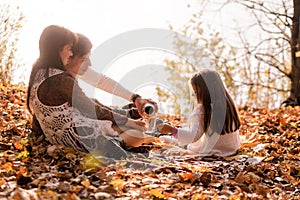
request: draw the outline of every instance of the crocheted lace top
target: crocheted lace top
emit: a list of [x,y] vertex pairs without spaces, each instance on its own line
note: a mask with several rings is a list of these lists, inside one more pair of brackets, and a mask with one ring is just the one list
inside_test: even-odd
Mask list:
[[[63,104],[56,106],[51,106],[45,105],[39,100],[38,95],[38,89],[41,84],[46,80],[45,76],[46,70],[43,69],[38,71],[33,85],[31,90],[30,101],[30,107],[34,112],[38,120],[45,135],[47,140],[53,144],[59,144],[70,147],[76,150],[85,152],[89,152],[97,149],[97,143],[95,139],[101,134],[105,136],[116,136],[119,134],[112,129],[112,122],[108,120],[100,120],[89,118],[85,116],[77,109],[73,107],[67,102]],[[63,73],[64,71],[57,69],[49,69],[49,77],[59,74]]]

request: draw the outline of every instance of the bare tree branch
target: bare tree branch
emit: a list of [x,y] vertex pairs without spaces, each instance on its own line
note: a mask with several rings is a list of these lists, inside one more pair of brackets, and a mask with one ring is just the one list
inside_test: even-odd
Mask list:
[[249,86],[253,86],[265,88],[277,91],[278,92],[288,92],[289,90],[282,89],[274,87],[267,85],[265,85],[257,83],[252,83],[239,80],[233,80],[234,82],[239,83],[242,85]]

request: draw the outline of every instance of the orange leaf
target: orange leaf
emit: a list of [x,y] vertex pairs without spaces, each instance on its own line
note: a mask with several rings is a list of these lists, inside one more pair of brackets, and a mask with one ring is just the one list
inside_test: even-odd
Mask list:
[[81,181],[81,184],[87,188],[91,187],[90,186],[90,184],[89,180],[83,180],[85,181]]
[[164,198],[164,195],[156,189],[151,189],[150,191],[152,196],[159,198]]
[[23,149],[23,145],[19,142],[16,142],[13,144],[14,146],[17,150],[22,150]]
[[124,180],[120,179],[117,179],[110,181],[109,185],[110,184],[116,187],[120,190],[123,190],[125,188],[126,182]]
[[194,174],[192,173],[183,173],[185,172],[181,173],[178,174],[182,181],[186,182],[189,181],[193,181],[194,179]]
[[8,171],[12,171],[13,170],[12,166],[13,166],[11,162],[8,162],[4,163],[1,167],[3,170]]

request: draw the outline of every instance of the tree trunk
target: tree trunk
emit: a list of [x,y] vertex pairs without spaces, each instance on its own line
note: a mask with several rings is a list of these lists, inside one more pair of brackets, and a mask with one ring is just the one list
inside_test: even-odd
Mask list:
[[291,98],[297,100],[297,104],[300,105],[300,23],[299,25],[300,17],[300,1],[298,0],[293,0],[294,8],[294,12],[292,29],[291,46],[291,60],[292,68],[290,76],[291,80],[291,95],[290,93]]

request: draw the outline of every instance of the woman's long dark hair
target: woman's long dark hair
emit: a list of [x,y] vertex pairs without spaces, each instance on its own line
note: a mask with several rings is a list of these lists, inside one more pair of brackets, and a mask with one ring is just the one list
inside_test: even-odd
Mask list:
[[204,109],[204,131],[210,135],[215,132],[220,134],[224,134],[233,132],[237,130],[240,126],[240,121],[236,107],[233,100],[226,89],[222,81],[220,75],[216,71],[208,69],[204,69],[197,73],[192,76],[190,80],[190,83],[195,93],[196,98],[198,103],[203,105]]
[[30,76],[27,93],[27,107],[31,113],[29,105],[30,92],[37,72],[41,69],[47,69],[46,76],[50,75],[48,73],[49,68],[56,68],[65,71],[65,67],[62,62],[60,55],[60,52],[66,44],[74,44],[76,41],[76,35],[69,30],[63,27],[55,25],[50,25],[44,29],[40,37],[39,42],[39,48],[40,54],[38,59],[33,65]]

